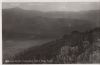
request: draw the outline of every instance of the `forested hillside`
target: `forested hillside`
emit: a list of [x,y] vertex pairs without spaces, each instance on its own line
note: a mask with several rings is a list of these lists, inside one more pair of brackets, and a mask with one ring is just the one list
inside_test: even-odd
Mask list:
[[[57,64],[74,63],[100,63],[100,56],[99,58],[100,54],[100,28],[96,28],[89,31],[85,32],[74,31],[71,33],[67,35],[67,34],[65,35],[60,39],[55,40],[51,42],[44,44],[40,46],[32,47],[19,54],[14,57],[13,56],[13,60],[17,60],[15,61],[19,60],[19,62],[9,62],[12,63],[36,63],[40,64],[41,63],[48,63],[52,64],[53,63]],[[29,62],[26,61],[28,60]]]

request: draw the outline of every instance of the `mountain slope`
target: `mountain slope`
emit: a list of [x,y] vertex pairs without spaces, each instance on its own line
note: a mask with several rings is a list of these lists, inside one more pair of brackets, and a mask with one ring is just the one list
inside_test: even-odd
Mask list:
[[[100,15],[99,14],[97,15],[98,14],[93,11],[94,16],[90,16],[92,15],[92,13],[86,14],[86,13],[83,15],[84,14],[80,15],[81,11],[78,15],[78,13],[69,13],[69,15],[67,11],[65,15],[65,12],[61,12],[57,13],[58,12],[53,13],[55,12],[52,12],[48,13],[50,12],[44,13],[46,12],[33,11],[29,10],[25,10],[18,8],[13,8],[11,9],[4,9],[2,12],[2,19],[3,17],[2,26],[4,35],[2,36],[5,36],[9,38],[10,38],[12,34],[12,39],[15,35],[15,39],[18,34],[21,39],[20,35],[21,37],[21,35],[24,36],[26,35],[31,36],[29,35],[33,36],[32,35],[35,37],[50,38],[51,36],[51,38],[55,37],[57,38],[63,35],[64,34],[69,32],[73,30],[78,30],[83,31],[88,30],[97,26],[98,25],[99,27],[99,21],[93,21],[95,20],[99,20],[100,18],[98,18],[96,17]],[[59,17],[60,15],[60,19]],[[87,17],[85,17],[86,15]],[[87,19],[88,18],[88,21]]]
[[[100,36],[96,36],[99,35],[100,35],[100,28],[96,29],[94,29],[86,32],[82,32],[74,31],[68,35],[64,35],[61,39],[58,39],[48,43],[44,44],[40,46],[32,47],[28,49],[23,52],[22,52],[14,57],[13,56],[13,60],[20,60],[20,62],[10,62],[7,64],[12,63],[16,63],[17,65],[17,63],[21,64],[19,63],[34,64],[42,64],[40,63],[47,64],[68,64],[77,63],[75,64],[80,63],[100,63],[100,62],[99,58],[100,60],[99,54],[100,56],[100,46],[98,45],[100,42]],[[27,60],[29,61],[31,62],[27,62]]]

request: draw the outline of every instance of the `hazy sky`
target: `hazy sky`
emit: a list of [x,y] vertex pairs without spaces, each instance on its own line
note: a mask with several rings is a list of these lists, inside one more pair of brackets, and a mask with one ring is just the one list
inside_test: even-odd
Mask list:
[[71,3],[63,2],[57,2],[59,3],[55,2],[43,2],[45,3],[41,2],[39,2],[31,3],[33,2],[29,3],[18,3],[12,2],[14,3],[3,3],[2,5],[3,9],[12,8],[17,7],[28,10],[33,10],[46,11],[78,11],[91,10],[100,10],[100,2],[82,2],[84,3],[80,2],[69,2]]

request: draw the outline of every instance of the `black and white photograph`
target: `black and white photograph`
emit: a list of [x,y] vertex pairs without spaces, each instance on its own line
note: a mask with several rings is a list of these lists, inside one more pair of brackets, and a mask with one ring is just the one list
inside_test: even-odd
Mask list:
[[100,64],[100,2],[2,2],[2,63],[5,64]]

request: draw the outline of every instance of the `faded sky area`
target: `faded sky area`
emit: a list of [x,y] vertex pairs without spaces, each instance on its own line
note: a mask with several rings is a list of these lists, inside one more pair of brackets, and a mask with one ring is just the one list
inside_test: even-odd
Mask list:
[[24,3],[17,2],[19,3],[14,2],[10,3],[5,3],[7,2],[3,3],[2,4],[2,8],[5,9],[13,8],[17,7],[27,10],[33,10],[46,11],[46,12],[51,11],[77,11],[75,12],[79,11],[83,11],[94,10],[100,10],[100,2],[82,2],[84,3],[80,2],[32,2],[34,3],[30,2],[31,3],[27,2],[29,3],[22,2]]

